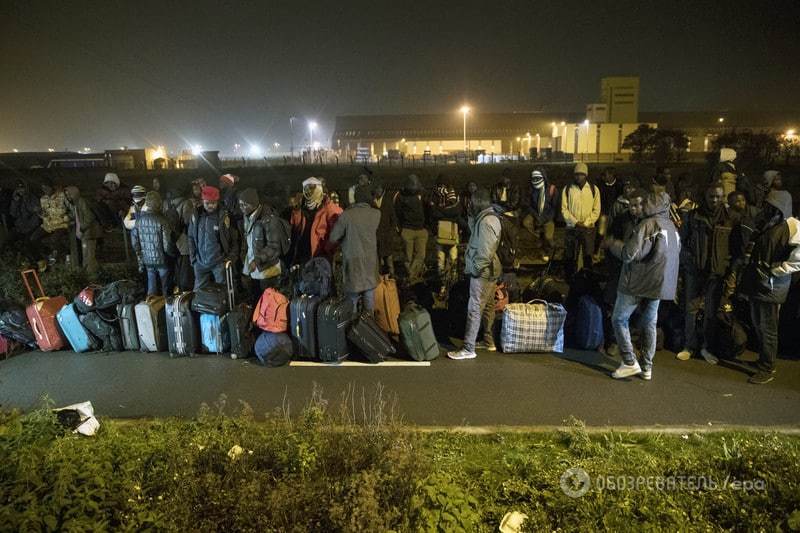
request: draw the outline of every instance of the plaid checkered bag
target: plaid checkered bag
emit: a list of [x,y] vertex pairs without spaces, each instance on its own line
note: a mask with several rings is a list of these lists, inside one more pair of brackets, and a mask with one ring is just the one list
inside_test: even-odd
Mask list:
[[563,328],[567,314],[566,309],[560,304],[546,302],[542,300],[533,300],[527,303],[513,303],[506,305],[503,314],[503,319],[501,333],[501,348],[504,353],[539,352],[563,352],[564,344],[564,335]]

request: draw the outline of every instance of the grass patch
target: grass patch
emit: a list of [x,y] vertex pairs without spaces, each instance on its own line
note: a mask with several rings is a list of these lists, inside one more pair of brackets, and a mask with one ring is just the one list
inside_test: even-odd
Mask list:
[[[76,437],[65,431],[45,407],[28,414],[7,412],[0,414],[0,531],[106,530],[231,531],[496,531],[504,513],[515,510],[527,514],[526,530],[800,530],[800,437],[785,435],[741,432],[675,435],[607,432],[589,435],[580,422],[570,421],[559,433],[502,433],[487,435],[441,432],[418,432],[398,421],[379,388],[373,397],[350,390],[334,414],[319,393],[294,417],[285,408],[256,423],[247,405],[228,406],[224,400],[203,409],[194,420],[104,421],[95,438]],[[593,486],[582,497],[568,497],[562,487],[562,476],[568,467],[586,470]],[[644,486],[648,478],[677,481],[677,486]],[[577,486],[572,478],[565,480],[568,489]],[[735,485],[754,481],[758,486]]]

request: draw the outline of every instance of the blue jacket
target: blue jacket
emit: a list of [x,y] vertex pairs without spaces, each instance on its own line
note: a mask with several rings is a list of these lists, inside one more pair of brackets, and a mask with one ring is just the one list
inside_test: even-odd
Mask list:
[[192,216],[187,233],[189,241],[189,255],[191,263],[206,267],[214,266],[223,263],[227,260],[235,261],[239,254],[239,249],[236,236],[237,232],[233,231],[231,218],[223,208],[209,214],[200,206]]

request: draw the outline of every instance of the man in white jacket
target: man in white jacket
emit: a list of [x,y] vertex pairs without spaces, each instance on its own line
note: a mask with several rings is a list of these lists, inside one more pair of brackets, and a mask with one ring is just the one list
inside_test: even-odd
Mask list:
[[592,264],[592,256],[595,246],[595,225],[601,213],[601,200],[598,188],[587,181],[588,173],[588,166],[584,163],[577,163],[574,170],[574,182],[564,187],[561,200],[561,213],[566,225],[564,262],[567,279],[571,279],[578,269],[578,258],[582,255],[584,268],[590,268]]

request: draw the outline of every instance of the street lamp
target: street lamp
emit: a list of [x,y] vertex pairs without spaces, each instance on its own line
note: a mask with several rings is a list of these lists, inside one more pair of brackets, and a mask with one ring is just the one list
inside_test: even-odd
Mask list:
[[719,117],[718,120],[719,123],[724,123],[724,117]]
[[583,123],[585,125],[586,129],[586,145],[584,161],[588,158],[589,140],[589,127],[590,123],[589,119],[585,119]]
[[464,146],[465,154],[468,150],[467,140],[466,133],[466,119],[467,115],[470,111],[470,107],[464,104],[460,109],[463,116],[463,134]]
[[261,157],[262,154],[262,150],[260,146],[256,144],[251,144],[249,150],[250,156],[253,157]]
[[530,154],[531,142],[531,133],[527,131],[526,136],[528,147],[528,155]]
[[317,123],[314,121],[310,121],[308,124],[309,131],[310,137],[310,145],[312,148],[314,144],[313,141],[313,133],[314,131],[317,127]]
[[294,144],[293,123],[296,119],[296,117],[292,116],[289,118],[290,132],[290,155],[293,159]]
[[273,145],[273,146],[274,147],[276,154],[278,150],[280,146],[280,144],[278,142],[274,142]]
[[[521,152],[521,137],[518,136],[516,139],[517,143],[518,152]],[[514,152],[513,145],[513,140],[512,142],[512,156]]]

